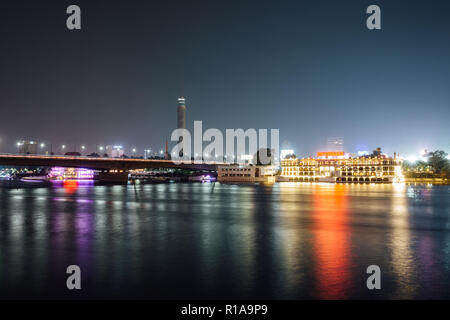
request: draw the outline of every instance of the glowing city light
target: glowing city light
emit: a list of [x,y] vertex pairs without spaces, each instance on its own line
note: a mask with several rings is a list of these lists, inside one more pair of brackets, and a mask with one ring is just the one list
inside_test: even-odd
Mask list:
[[93,180],[94,176],[94,171],[89,169],[79,168],[72,168],[56,167],[52,167],[48,175],[50,179],[55,180]]
[[412,163],[416,162],[418,160],[416,156],[412,155],[411,155],[407,157],[406,156],[405,160]]
[[290,149],[284,149],[280,151],[280,157],[281,159],[285,159],[287,155],[292,155],[294,154],[294,150]]

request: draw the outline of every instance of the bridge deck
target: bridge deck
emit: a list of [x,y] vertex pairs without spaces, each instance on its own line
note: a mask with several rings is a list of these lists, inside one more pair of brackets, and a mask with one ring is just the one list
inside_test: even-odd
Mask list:
[[225,163],[215,162],[207,162],[195,163],[194,161],[186,162],[167,160],[119,158],[89,157],[77,156],[67,156],[57,155],[53,156],[37,155],[24,155],[0,154],[0,165],[11,166],[15,166],[60,167],[66,167],[83,168],[99,170],[128,170],[154,168],[176,168],[194,170],[205,170],[216,171],[218,165],[222,165]]

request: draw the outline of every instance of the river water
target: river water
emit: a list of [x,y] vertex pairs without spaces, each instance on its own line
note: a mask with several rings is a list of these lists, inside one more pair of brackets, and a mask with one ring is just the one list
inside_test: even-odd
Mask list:
[[[289,183],[240,185],[226,184],[175,183],[107,186],[70,182],[43,188],[0,189],[0,298],[60,298],[216,299],[369,299],[450,298],[450,186],[356,185]],[[77,264],[81,269],[82,289],[69,291],[66,287],[66,267]],[[367,290],[368,265],[379,265],[381,272],[381,290]]]

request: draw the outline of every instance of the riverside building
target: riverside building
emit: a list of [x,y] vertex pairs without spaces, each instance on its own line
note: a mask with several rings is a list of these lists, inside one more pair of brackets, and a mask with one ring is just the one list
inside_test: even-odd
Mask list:
[[342,151],[337,152],[319,152],[316,158],[287,159],[281,160],[281,174],[279,178],[280,181],[319,182],[348,183],[382,183],[403,182],[403,177],[401,167],[401,161],[394,152],[393,158],[383,154],[376,156],[347,157]]
[[218,166],[218,173],[217,180],[221,182],[275,182],[276,167],[272,166],[254,165],[225,165],[223,166]]

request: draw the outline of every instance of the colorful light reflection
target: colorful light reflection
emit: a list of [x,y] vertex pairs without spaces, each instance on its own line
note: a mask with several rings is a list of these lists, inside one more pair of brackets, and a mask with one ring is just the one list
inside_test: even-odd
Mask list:
[[351,232],[348,223],[349,216],[347,190],[346,186],[337,184],[332,186],[315,185],[313,197],[314,209],[314,223],[317,228],[315,235],[315,241],[314,250],[316,258],[317,268],[317,293],[320,299],[343,299],[347,297],[350,279],[350,240],[348,236]]
[[50,179],[61,180],[93,180],[94,178],[94,171],[89,169],[79,168],[70,168],[58,167],[54,167],[50,170],[49,177]]

